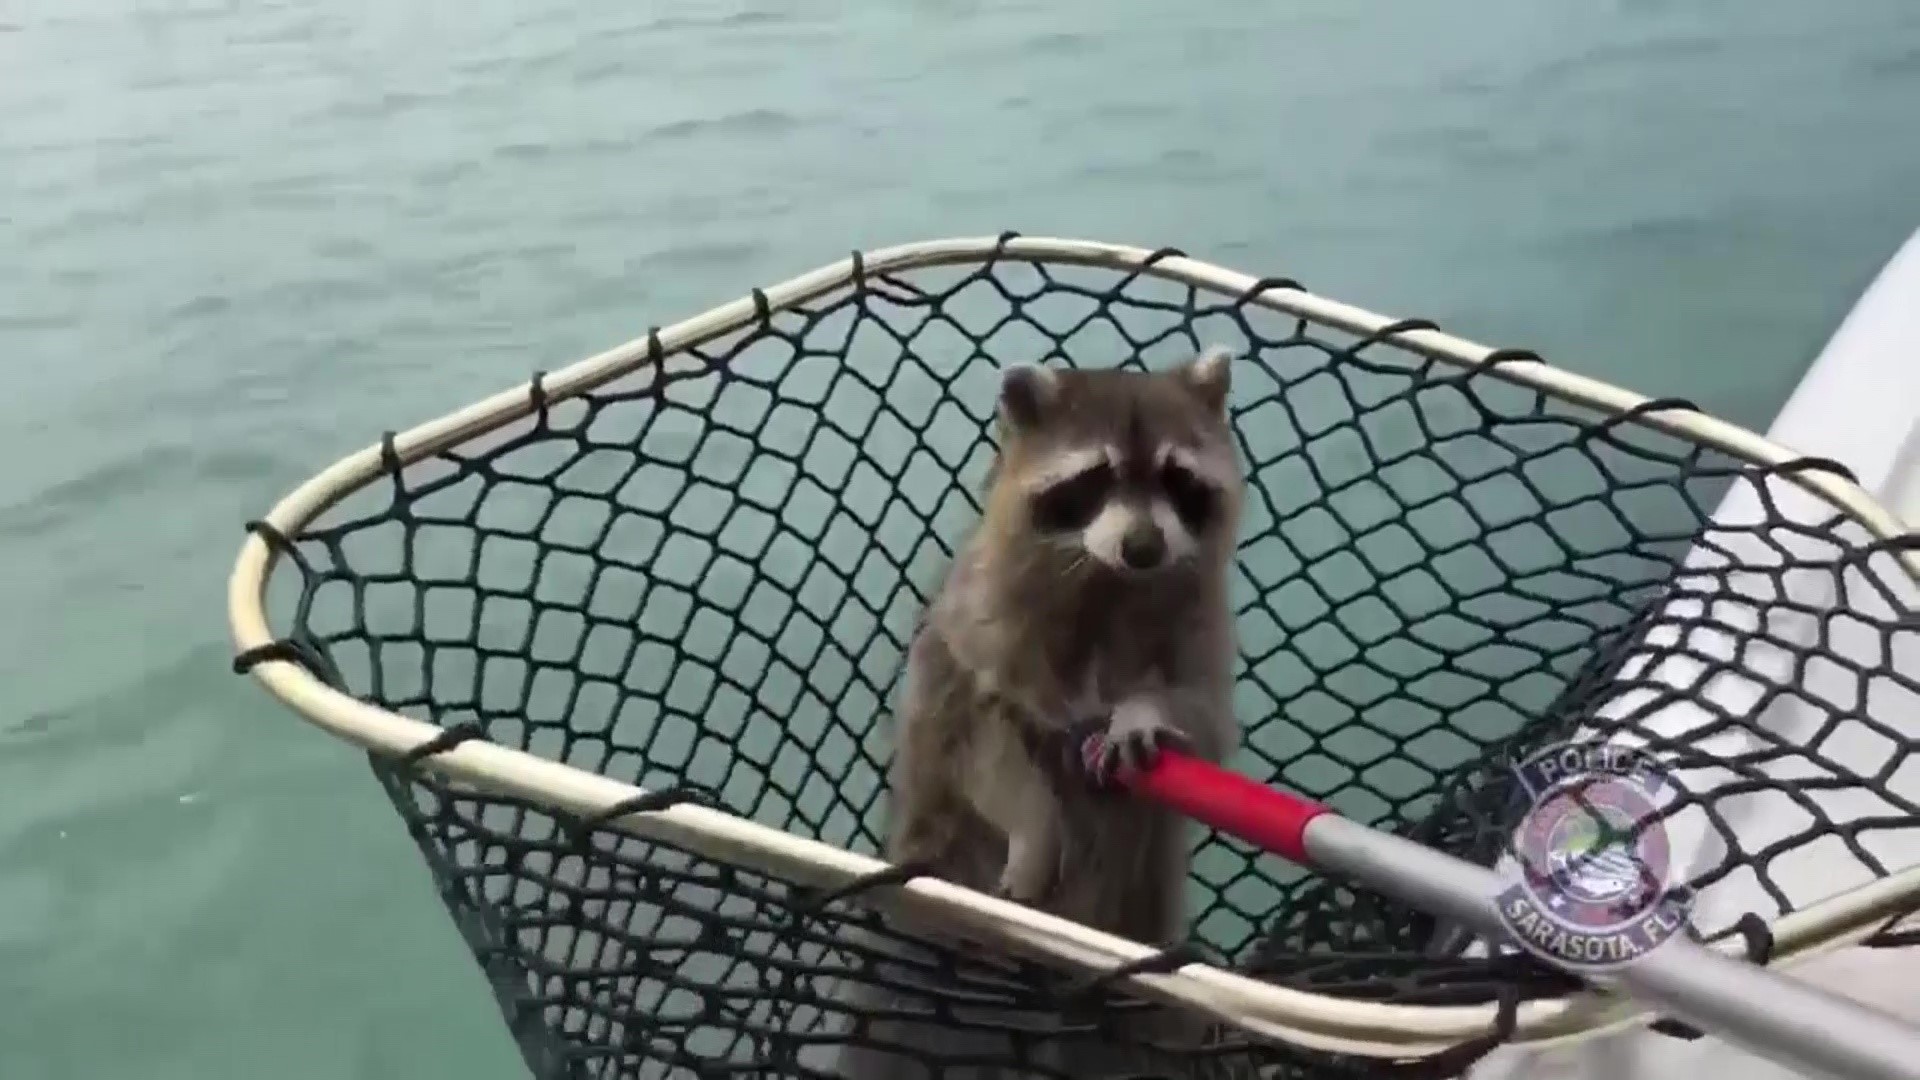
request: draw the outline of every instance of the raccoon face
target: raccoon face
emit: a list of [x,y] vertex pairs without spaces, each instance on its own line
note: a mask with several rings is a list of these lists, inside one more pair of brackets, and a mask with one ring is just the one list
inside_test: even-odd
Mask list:
[[1114,571],[1138,575],[1187,563],[1202,551],[1221,551],[1220,539],[1231,543],[1240,488],[1222,405],[1225,395],[1225,358],[1204,357],[1170,373],[1151,374],[1111,371],[1010,375],[1002,396],[1009,455],[1034,536],[1051,547],[1071,547]]
[[1124,447],[1108,446],[1060,461],[1060,478],[1037,486],[1029,496],[1029,517],[1038,533],[1055,540],[1074,538],[1086,553],[1112,569],[1142,573],[1190,558],[1217,521],[1222,492],[1192,466],[1193,454],[1172,443],[1137,449],[1132,457]]

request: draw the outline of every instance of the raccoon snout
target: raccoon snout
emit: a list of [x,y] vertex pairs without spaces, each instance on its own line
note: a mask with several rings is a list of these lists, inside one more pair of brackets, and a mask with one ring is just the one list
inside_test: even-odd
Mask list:
[[1139,570],[1151,569],[1159,565],[1166,555],[1167,546],[1165,539],[1157,525],[1150,520],[1136,521],[1122,536],[1119,547],[1122,560],[1130,569]]
[[1107,505],[1081,536],[1084,549],[1107,567],[1125,573],[1145,573],[1165,568],[1187,557],[1194,550],[1191,541],[1180,529],[1177,520],[1161,505],[1116,499]]

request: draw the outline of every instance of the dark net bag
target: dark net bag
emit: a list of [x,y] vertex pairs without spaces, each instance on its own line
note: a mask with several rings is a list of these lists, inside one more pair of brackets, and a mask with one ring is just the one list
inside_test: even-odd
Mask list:
[[[1693,929],[1711,941],[1739,933],[1757,963],[1840,938],[1901,945],[1898,897],[1838,910],[1822,892],[1905,880],[1886,844],[1915,842],[1920,737],[1878,719],[1920,702],[1892,657],[1912,645],[1910,549],[1837,465],[1729,441],[1685,402],[1646,401],[1557,372],[1527,352],[1487,349],[1316,298],[1291,281],[1251,279],[1163,252],[1013,237],[897,248],[816,271],[382,443],[329,470],[254,525],[235,578],[237,663],[310,719],[363,746],[538,1077],[832,1076],[839,1047],[877,1040],[881,1018],[847,1011],[844,987],[863,978],[907,985],[913,1012],[968,1031],[968,1055],[944,1059],[911,1042],[932,1076],[1055,1075],[1109,1053],[1117,1076],[1455,1076],[1494,1045],[1600,1026],[1568,1004],[1592,991],[1544,965],[1486,951],[1424,911],[1196,831],[1190,949],[1164,952],[1079,934],[879,861],[890,704],[916,617],[977,510],[1000,371],[1012,363],[1162,367],[1218,342],[1238,350],[1230,405],[1250,483],[1238,565],[1240,771],[1317,799],[1348,817],[1490,866],[1525,807],[1510,768],[1528,753],[1586,730],[1633,730],[1682,759],[1716,733],[1756,742],[1711,758],[1737,775],[1698,803],[1708,852],[1686,883],[1702,895],[1731,880],[1768,902]],[[1658,728],[1650,665],[1690,658],[1686,626],[1711,623],[1746,648],[1772,648],[1798,673],[1760,691],[1793,698],[1809,663],[1839,667],[1854,700],[1798,700],[1819,722],[1796,737],[1758,738],[1752,715],[1699,697],[1700,721],[1684,741]],[[1758,843],[1734,832],[1737,803],[1770,794],[1805,804],[1804,820]],[[1796,515],[1776,505],[1781,483],[1843,491],[1855,504]],[[1207,1022],[1204,1044],[1159,1045],[1150,1016],[1169,1007]],[[1857,608],[1845,631],[1878,642],[1864,663],[1835,658],[1833,604]],[[1794,884],[1798,852],[1839,849],[1844,879]],[[1746,597],[1733,616],[1675,614],[1689,587]],[[976,944],[933,943],[873,910],[909,911]],[[1748,523],[1712,523],[1716,504],[1745,488],[1759,511]],[[1790,536],[1771,564],[1728,537]],[[1787,586],[1810,572],[1831,594],[1816,604]],[[1868,756],[1837,764],[1827,755],[1843,735]]]

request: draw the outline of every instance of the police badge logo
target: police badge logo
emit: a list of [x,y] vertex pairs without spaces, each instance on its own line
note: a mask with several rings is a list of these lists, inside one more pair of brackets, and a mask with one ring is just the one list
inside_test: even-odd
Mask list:
[[1629,747],[1570,744],[1552,747],[1527,759],[1515,769],[1530,806],[1514,834],[1515,882],[1497,897],[1502,923],[1523,948],[1563,965],[1595,970],[1630,963],[1685,927],[1692,898],[1686,888],[1671,885],[1671,854],[1659,815],[1661,802],[1676,788],[1655,758]]

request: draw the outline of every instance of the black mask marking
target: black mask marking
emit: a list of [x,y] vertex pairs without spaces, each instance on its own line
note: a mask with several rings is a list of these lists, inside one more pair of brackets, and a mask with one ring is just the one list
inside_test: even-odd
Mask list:
[[1112,492],[1115,476],[1110,464],[1100,463],[1072,477],[1054,484],[1033,495],[1031,502],[1031,512],[1036,525],[1043,529],[1054,531],[1072,531],[1086,528],[1100,512]]
[[1160,471],[1160,484],[1176,514],[1187,529],[1196,535],[1202,532],[1215,516],[1219,496],[1213,486],[1194,472],[1169,460]]

